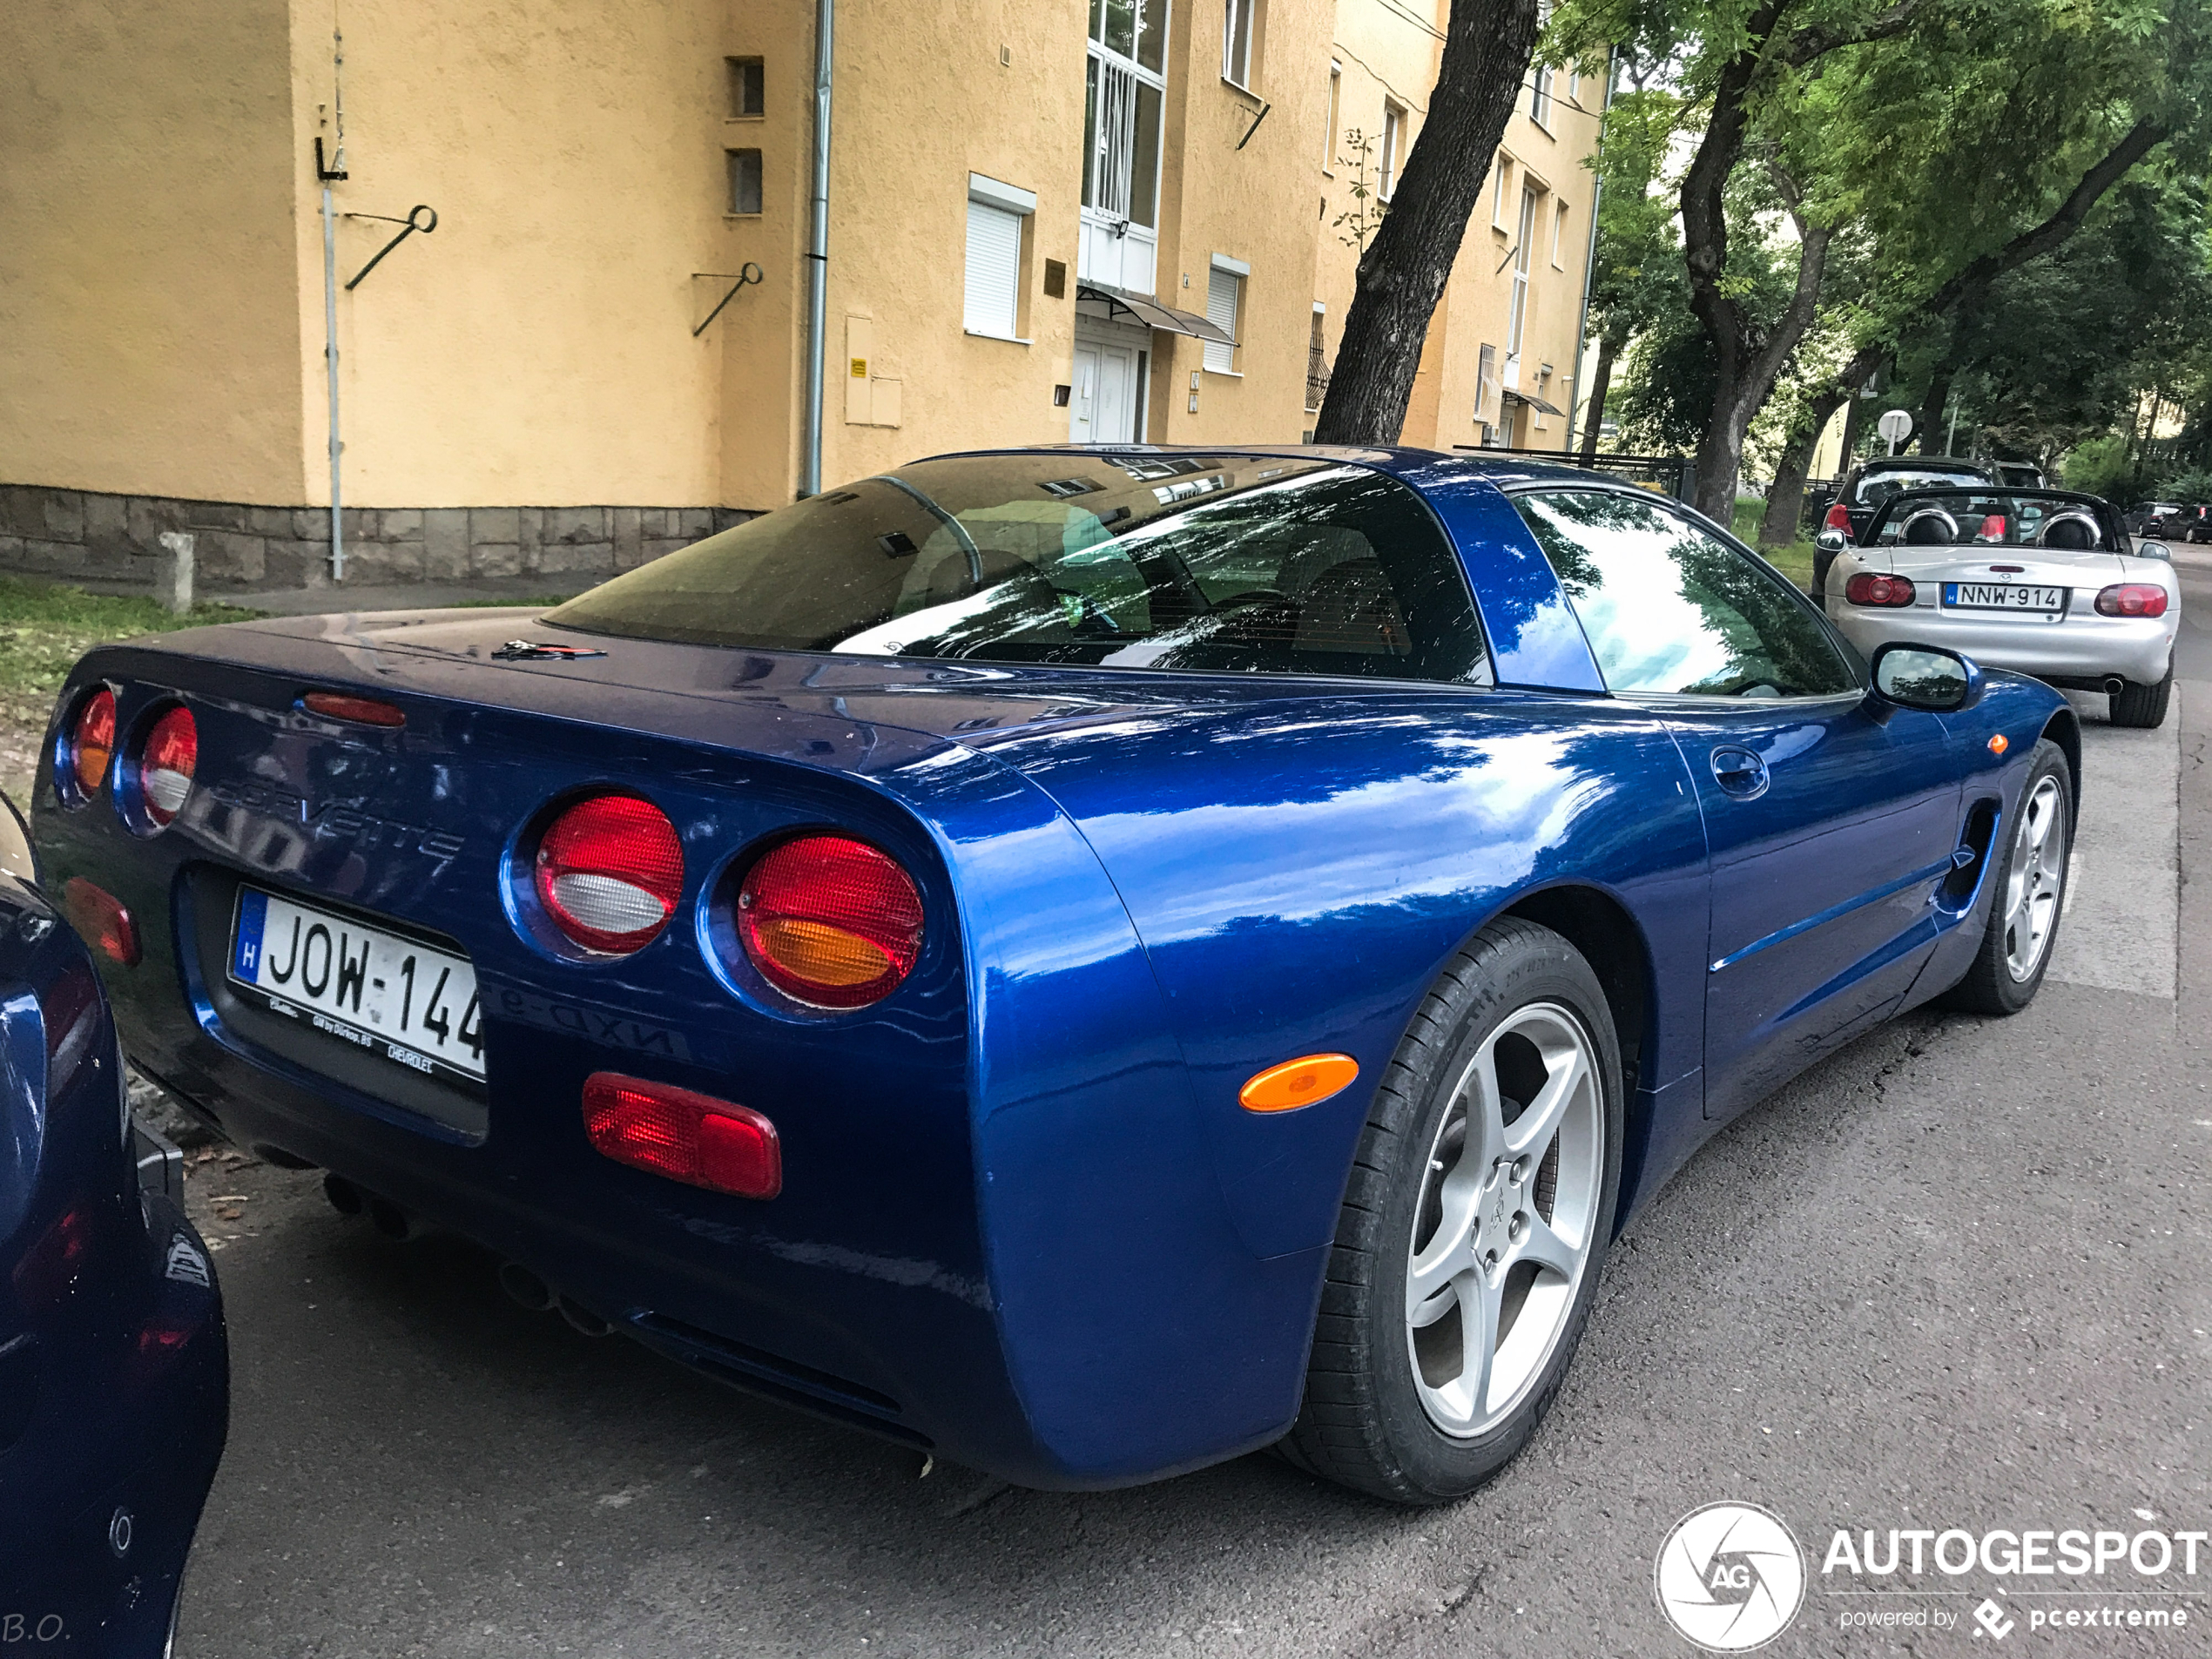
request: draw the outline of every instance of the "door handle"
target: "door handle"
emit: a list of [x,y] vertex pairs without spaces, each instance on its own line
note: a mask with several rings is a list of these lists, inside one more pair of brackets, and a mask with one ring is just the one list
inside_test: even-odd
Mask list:
[[1770,782],[1768,769],[1763,759],[1747,748],[1725,745],[1712,751],[1709,759],[1713,775],[1721,790],[1732,797],[1746,799],[1755,799],[1765,792]]

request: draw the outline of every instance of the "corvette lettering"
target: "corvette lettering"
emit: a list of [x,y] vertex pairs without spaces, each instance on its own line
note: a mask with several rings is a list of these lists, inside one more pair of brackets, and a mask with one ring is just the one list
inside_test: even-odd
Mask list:
[[396,819],[381,818],[361,810],[361,797],[314,801],[299,793],[262,782],[211,784],[208,793],[225,805],[302,826],[317,840],[349,840],[367,850],[385,846],[401,852],[413,851],[442,861],[457,856],[466,845],[465,838]]

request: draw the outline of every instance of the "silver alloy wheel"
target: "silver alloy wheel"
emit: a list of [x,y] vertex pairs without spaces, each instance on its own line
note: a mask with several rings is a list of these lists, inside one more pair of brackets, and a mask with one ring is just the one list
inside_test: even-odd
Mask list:
[[1416,1389],[1431,1422],[1448,1435],[1467,1439],[1493,1430],[1513,1412],[1542,1374],[1569,1318],[1592,1249],[1604,1166],[1603,1097],[1594,1045],[1580,1020],[1563,1006],[1542,1001],[1518,1009],[1487,1037],[1459,1077],[1429,1154],[1408,1249],[1405,1316]]
[[2060,832],[2067,809],[2057,778],[2046,776],[2037,784],[2023,806],[2006,877],[2005,952],[2007,970],[2014,982],[2025,983],[2033,976],[2047,949],[2057,916],[2066,875],[2067,837]]

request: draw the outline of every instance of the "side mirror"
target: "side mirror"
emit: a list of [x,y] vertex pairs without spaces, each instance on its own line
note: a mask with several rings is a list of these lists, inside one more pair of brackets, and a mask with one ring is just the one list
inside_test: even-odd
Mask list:
[[1971,706],[1980,698],[1986,684],[1981,670],[1969,657],[1941,648],[1894,641],[1878,649],[1871,663],[1874,691],[1885,701],[1898,706],[1937,713],[1955,712]]
[[1845,547],[1847,543],[1844,533],[1838,529],[1824,528],[1815,537],[1816,546],[1824,551],[1838,552]]
[[2154,541],[2143,541],[2137,543],[2134,550],[2134,556],[2172,562],[2171,550],[2164,543]]

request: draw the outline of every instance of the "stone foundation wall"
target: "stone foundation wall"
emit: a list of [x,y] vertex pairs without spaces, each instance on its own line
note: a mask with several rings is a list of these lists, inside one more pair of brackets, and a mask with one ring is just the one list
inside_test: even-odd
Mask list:
[[[193,534],[197,584],[202,593],[325,586],[329,583],[329,516],[327,509],[270,507],[60,489],[44,486],[0,485],[0,570],[130,584],[152,591],[163,531]],[[343,509],[347,586],[363,586],[544,575],[604,577],[624,571],[754,516],[742,509],[700,507]]]

